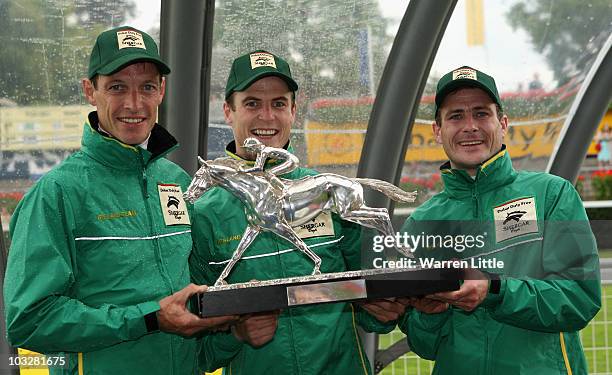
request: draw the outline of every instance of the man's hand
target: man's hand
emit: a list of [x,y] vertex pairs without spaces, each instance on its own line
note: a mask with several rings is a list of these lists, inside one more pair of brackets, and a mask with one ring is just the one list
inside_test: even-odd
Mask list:
[[440,313],[445,311],[449,308],[449,304],[447,302],[443,302],[433,299],[425,297],[418,298],[414,297],[410,299],[410,304],[417,310],[429,314],[435,314]]
[[280,311],[276,311],[245,315],[240,320],[236,325],[231,328],[234,335],[239,341],[248,343],[251,346],[256,348],[262,346],[268,342],[271,341],[274,336],[277,327]]
[[160,330],[165,332],[174,333],[186,337],[192,336],[202,330],[216,330],[220,328],[227,328],[228,325],[238,320],[239,316],[226,316],[207,318],[201,318],[190,312],[186,306],[188,299],[193,295],[197,293],[204,293],[207,289],[206,285],[198,286],[190,283],[187,287],[169,296],[162,299],[159,303],[161,308],[157,313],[157,317]]
[[478,307],[487,296],[489,288],[489,280],[483,273],[476,269],[466,270],[466,279],[461,286],[459,290],[450,292],[442,292],[427,296],[429,298],[448,303],[466,311],[471,311]]
[[378,299],[376,300],[368,300],[364,302],[359,302],[358,304],[371,315],[375,317],[379,321],[385,323],[397,320],[403,315],[408,304],[410,300],[404,299],[399,299],[395,300],[389,299]]

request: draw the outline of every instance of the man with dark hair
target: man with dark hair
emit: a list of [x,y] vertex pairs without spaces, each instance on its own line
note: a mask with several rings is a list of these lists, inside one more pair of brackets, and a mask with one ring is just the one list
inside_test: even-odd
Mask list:
[[88,77],[82,81],[85,97],[97,110],[91,112],[83,130],[82,148],[40,179],[19,204],[11,221],[10,230],[12,239],[4,285],[7,335],[10,344],[44,353],[61,353],[64,359],[59,367],[51,367],[51,374],[196,374],[196,341],[183,337],[233,321],[234,317],[202,319],[187,311],[186,304],[191,294],[204,292],[207,287],[190,284],[188,260],[192,245],[189,209],[182,197],[182,191],[190,182],[189,176],[178,166],[163,157],[177,146],[177,141],[162,127],[156,123],[157,111],[165,93],[165,77],[171,70],[160,58],[156,44],[148,34],[130,27],[123,26],[100,33],[90,56]]
[[407,233],[435,232],[439,234],[479,236],[482,245],[465,248],[429,248],[416,254],[421,258],[462,260],[468,264],[460,290],[434,294],[412,301],[413,308],[406,313],[400,325],[413,351],[421,357],[436,361],[433,374],[587,374],[587,368],[578,333],[595,316],[601,305],[599,263],[596,245],[580,198],[570,182],[546,173],[515,171],[503,140],[509,126],[494,79],[481,71],[465,66],[445,74],[438,83],[435,101],[436,119],[432,126],[437,142],[442,145],[449,161],[440,167],[445,189],[419,207],[409,218],[403,228]]
[[[370,368],[357,332],[357,323],[369,331],[388,332],[395,326],[396,320],[404,311],[404,305],[394,301],[373,301],[363,304],[338,303],[291,308],[286,310],[245,316],[229,331],[209,334],[203,338],[201,355],[202,367],[208,371],[224,366],[230,374],[370,374]],[[259,160],[261,164],[266,158],[265,170],[286,179],[296,179],[315,174],[314,170],[296,167],[281,149],[292,152],[289,139],[296,112],[295,93],[298,87],[285,60],[269,52],[260,50],[240,56],[234,60],[226,86],[224,109],[226,122],[233,128],[234,140],[225,148],[229,157],[240,160],[258,170],[262,167],[255,164],[257,154],[252,147],[241,147],[246,139],[255,138],[267,147]],[[247,225],[247,221],[242,203],[228,192],[217,187],[204,194],[194,205],[193,234],[195,247],[190,262],[194,282],[210,285],[214,283],[239,243]],[[261,232],[226,279],[230,284],[258,280],[265,280],[310,275],[313,268],[312,261],[286,241],[269,232]],[[361,268],[360,241],[361,228],[355,224],[343,221],[335,215],[322,214],[306,225],[295,228],[298,235],[322,260],[322,273],[339,272]]]

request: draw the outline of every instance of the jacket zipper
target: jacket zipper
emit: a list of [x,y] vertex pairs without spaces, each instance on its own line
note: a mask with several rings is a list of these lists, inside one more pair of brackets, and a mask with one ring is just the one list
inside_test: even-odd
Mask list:
[[142,181],[143,195],[145,199],[148,199],[149,198],[148,187],[146,169],[146,165],[145,167],[144,162],[141,157],[142,175]]
[[492,370],[490,365],[491,363],[491,349],[489,346],[489,339],[488,334],[486,331],[484,336],[485,338],[486,357],[485,366],[485,374],[489,374],[494,375],[491,370]]
[[[143,195],[145,199],[146,210],[149,221],[150,235],[155,235],[159,234],[155,227],[153,218],[151,213],[154,208],[151,207],[151,202],[149,201],[150,195],[148,192],[148,182],[146,170],[147,166],[144,161],[141,153],[140,155],[140,159],[142,170],[142,181]],[[175,292],[171,279],[167,272],[166,266],[161,253],[161,247],[160,249],[159,238],[155,240],[155,253],[157,260],[159,269],[162,276],[166,281],[166,282],[171,294]]]
[[[141,153],[139,153],[142,172],[141,176],[142,180],[143,197],[144,197],[147,214],[149,221],[150,234],[155,235],[159,234],[154,223],[151,213],[153,209],[151,206],[150,197],[148,190],[147,168],[147,164],[151,162],[151,158],[146,164]],[[161,276],[166,282],[171,294],[175,292],[171,278],[168,274],[166,266],[163,259],[159,242],[159,239],[154,239],[155,244],[154,249],[156,258]],[[176,355],[175,350],[174,340],[172,337],[169,341],[169,347],[171,355],[171,363],[176,363],[175,359]],[[175,368],[173,364],[171,367],[171,375],[175,374]]]
[[472,196],[473,218],[476,219],[478,218],[478,210],[479,212],[478,205],[478,199],[476,185],[474,185],[472,192]]
[[[289,337],[291,344],[289,349],[293,358],[295,362],[295,367],[297,374],[301,374],[301,368],[300,361],[298,357],[297,349],[295,346],[295,342],[293,320],[293,312],[291,308],[290,308],[286,310],[287,312],[287,316],[289,332]],[[285,271],[285,267],[281,259],[279,251],[280,251],[280,244],[277,240],[276,245],[277,257],[277,261],[279,265],[282,272],[282,277],[287,277]]]

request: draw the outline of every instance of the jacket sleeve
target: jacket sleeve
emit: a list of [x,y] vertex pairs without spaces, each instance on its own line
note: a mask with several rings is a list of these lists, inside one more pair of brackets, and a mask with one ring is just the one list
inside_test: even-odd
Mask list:
[[213,372],[218,369],[223,367],[227,367],[236,355],[241,351],[243,344],[229,331],[224,332],[208,333],[202,336],[199,347],[198,362],[198,368],[202,371],[209,372]]
[[97,350],[125,341],[137,339],[147,333],[143,316],[160,309],[157,301],[151,301],[129,306],[120,306],[105,304],[95,308],[85,304],[71,295],[72,288],[77,276],[75,242],[73,235],[75,228],[75,212],[68,198],[68,194],[51,178],[43,178],[21,201],[11,221],[12,244],[9,253],[4,283],[4,296],[7,337],[11,345],[42,352],[53,352],[62,351],[73,352]]
[[489,294],[482,306],[488,309],[491,316],[500,322],[526,329],[545,332],[569,332],[583,329],[601,308],[601,294],[599,261],[596,244],[581,201],[576,191],[565,179],[556,190],[558,194],[549,194],[544,223],[542,266],[542,274],[529,278],[502,277],[501,289],[498,295]]
[[409,348],[418,355],[423,358],[430,360],[435,360],[437,351],[441,341],[448,333],[450,324],[451,308],[439,314],[427,314],[412,308],[408,308],[406,312],[398,324],[399,329],[407,336]]
[[[208,263],[211,258],[211,249],[214,249],[214,241],[213,226],[211,221],[207,216],[207,209],[200,206],[196,203],[193,211],[192,234],[194,246],[189,261],[192,282],[199,285],[213,285],[218,277],[217,273],[210,267]],[[213,371],[219,368],[228,366],[231,361],[242,349],[243,343],[237,340],[232,333],[228,332],[206,332],[201,336],[198,353],[198,365],[201,370],[208,371]]]
[[[345,261],[348,270],[358,270],[372,268],[365,264],[361,263],[368,257],[362,257],[361,250],[362,252],[362,227],[358,224],[338,219],[341,220],[342,234],[343,238],[339,245]],[[391,332],[395,327],[397,322],[395,321],[385,323],[381,322],[371,315],[357,304],[355,304],[355,317],[357,322],[366,332],[387,333]]]

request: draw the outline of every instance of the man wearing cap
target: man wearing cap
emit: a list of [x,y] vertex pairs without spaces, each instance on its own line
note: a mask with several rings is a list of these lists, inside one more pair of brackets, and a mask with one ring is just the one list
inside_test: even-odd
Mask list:
[[[395,321],[406,308],[399,303],[387,301],[374,301],[363,306],[341,303],[292,308],[281,311],[244,316],[230,331],[207,334],[203,339],[200,357],[202,369],[210,370],[225,366],[227,374],[370,374],[370,369],[357,332],[357,323],[369,331],[388,332],[395,326]],[[266,171],[284,170],[279,178],[294,179],[316,174],[314,170],[281,166],[283,154],[279,149],[292,150],[289,139],[296,112],[295,93],[298,87],[285,60],[261,49],[239,57],[233,62],[226,87],[224,109],[226,122],[233,128],[234,140],[226,148],[228,157],[240,160],[255,168],[256,153],[249,152],[253,147],[241,147],[247,138],[255,138],[275,152],[265,165]],[[202,196],[194,205],[193,226],[194,249],[190,261],[193,281],[199,284],[210,284],[214,283],[239,243],[247,224],[243,204],[222,188],[214,188]],[[226,280],[231,284],[255,280],[266,280],[308,275],[312,272],[313,262],[294,248],[292,244],[269,232],[263,232],[258,235]],[[360,269],[360,229],[358,225],[343,221],[334,215],[322,214],[310,223],[296,229],[297,233],[322,260],[321,272],[326,273]]]
[[482,246],[473,246],[468,249],[433,247],[416,254],[421,258],[456,259],[466,261],[464,279],[459,290],[431,295],[412,301],[414,308],[409,310],[400,324],[413,351],[422,357],[436,361],[433,374],[587,374],[587,368],[578,333],[595,315],[601,306],[599,264],[596,245],[580,198],[570,182],[550,174],[515,170],[503,140],[509,126],[494,79],[483,72],[464,66],[444,75],[438,83],[435,101],[436,119],[432,126],[436,138],[450,160],[440,167],[445,189],[417,209],[406,222],[402,230],[408,233],[430,233],[481,236]]
[[164,96],[165,83],[163,75],[170,73],[168,66],[160,59],[155,41],[144,32],[125,26],[103,32],[98,37],[91,53],[88,77],[81,82],[86,98],[97,110],[90,113],[83,132],[82,148],[40,179],[21,201],[12,218],[10,228],[12,239],[4,285],[7,338],[12,345],[62,357],[62,361],[50,368],[52,374],[196,374],[196,341],[180,336],[191,336],[202,330],[232,322],[233,317],[202,319],[186,310],[186,301],[193,293],[206,291],[206,287],[189,284],[188,258],[192,247],[190,220],[181,192],[191,180],[182,169],[163,157],[177,146],[177,141],[162,127],[156,123],[157,109]]

